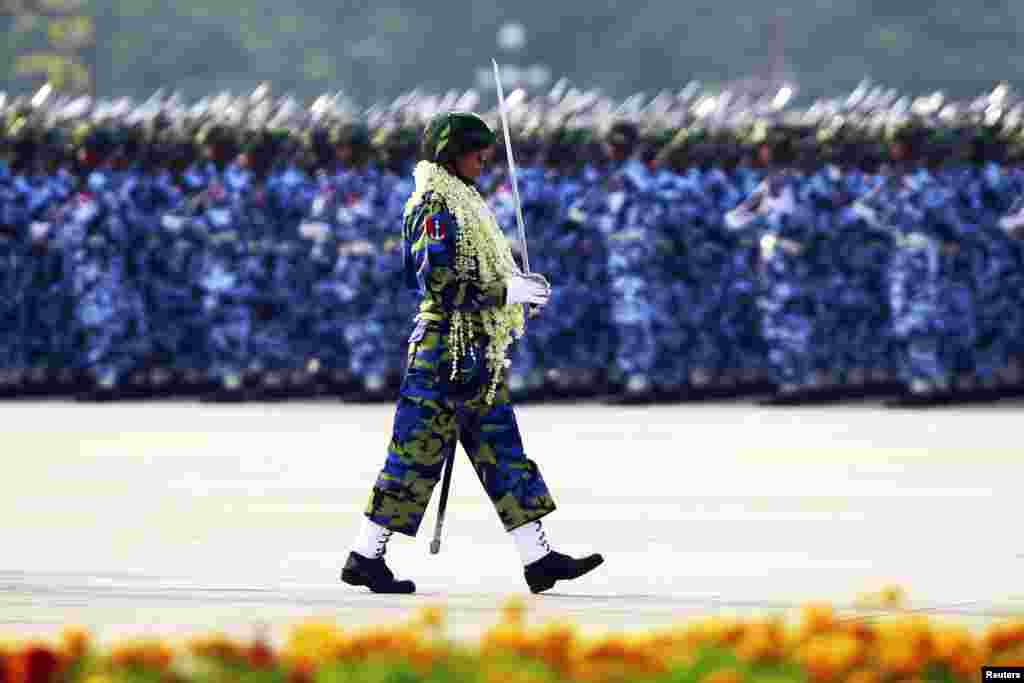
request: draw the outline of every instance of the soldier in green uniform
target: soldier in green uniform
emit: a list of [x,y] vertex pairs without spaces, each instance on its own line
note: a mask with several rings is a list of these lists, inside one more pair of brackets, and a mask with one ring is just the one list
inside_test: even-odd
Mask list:
[[527,307],[543,308],[550,296],[550,285],[542,275],[522,273],[513,258],[510,247],[475,183],[495,141],[494,133],[479,115],[450,111],[434,116],[424,131],[420,161],[414,170],[415,190],[405,206],[403,232],[404,284],[418,291],[422,299],[408,347],[408,364],[402,383],[386,462],[373,488],[360,531],[340,577],[342,581],[381,593],[413,593],[414,582],[396,579],[384,562],[385,546],[394,532],[415,537],[445,460],[461,442],[504,527],[513,538],[523,558],[525,579],[533,593],[549,589],[557,580],[576,579],[604,562],[600,554],[576,559],[551,550],[540,520],[556,507],[536,463],[525,454],[507,387],[508,350],[513,340],[523,334]]

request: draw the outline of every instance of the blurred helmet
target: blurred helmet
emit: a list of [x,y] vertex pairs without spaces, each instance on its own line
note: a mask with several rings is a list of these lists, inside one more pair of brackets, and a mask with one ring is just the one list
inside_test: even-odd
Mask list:
[[361,122],[344,123],[332,131],[331,136],[334,146],[348,146],[350,151],[350,163],[359,166],[370,160],[373,151],[370,131],[367,125]]
[[633,123],[626,121],[619,121],[612,125],[605,139],[611,145],[632,150],[638,142],[640,136],[638,127]]
[[338,127],[334,135],[334,145],[349,145],[355,148],[369,148],[371,143],[370,131],[366,124],[358,122],[344,124]]

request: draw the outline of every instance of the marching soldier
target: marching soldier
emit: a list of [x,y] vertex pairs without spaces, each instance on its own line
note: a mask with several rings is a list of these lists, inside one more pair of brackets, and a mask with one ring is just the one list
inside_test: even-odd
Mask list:
[[550,589],[556,581],[579,578],[604,562],[600,554],[576,559],[551,550],[540,520],[556,507],[536,463],[526,456],[507,387],[508,347],[524,330],[526,305],[542,307],[550,300],[550,286],[542,274],[523,274],[515,263],[509,245],[476,184],[496,135],[478,115],[451,111],[436,115],[426,127],[421,148],[422,159],[415,168],[415,189],[404,211],[403,246],[405,284],[421,295],[416,327],[409,340],[407,369],[403,378],[386,462],[372,490],[361,528],[340,577],[347,584],[367,587],[375,593],[414,593],[413,581],[395,579],[384,558],[387,543],[395,532],[415,537],[444,462],[461,442],[505,529],[511,534],[523,559],[526,582],[534,593]]

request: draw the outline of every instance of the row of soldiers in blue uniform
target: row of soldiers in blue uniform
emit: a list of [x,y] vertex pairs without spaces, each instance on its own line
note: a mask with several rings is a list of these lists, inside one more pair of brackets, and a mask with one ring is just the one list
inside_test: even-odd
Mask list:
[[1024,190],[1024,171],[992,163],[917,165],[894,163],[888,168],[867,170],[801,162],[784,145],[775,151],[782,168],[764,174],[740,167],[727,174],[717,169],[649,173],[630,198],[636,213],[620,214],[620,232],[613,236],[613,289],[632,315],[615,319],[617,330],[630,329],[628,370],[635,373],[638,391],[662,381],[676,391],[689,375],[691,386],[709,374],[741,380],[763,369],[784,397],[806,396],[831,387],[896,381],[914,396],[933,397],[957,389],[992,388],[1016,381],[1013,370],[1024,349],[1021,243],[1006,229],[1019,222],[1011,206]]
[[[849,166],[798,163],[780,147],[770,164],[663,163],[644,151],[635,125],[614,125],[601,155],[581,160],[575,140],[532,154],[524,147],[519,183],[533,266],[555,285],[551,302],[513,351],[513,391],[584,394],[603,389],[638,398],[768,380],[786,396],[824,386],[894,380],[920,394],[1001,382],[1022,352],[1021,248],[999,223],[1024,190],[1024,172],[996,163],[863,170]],[[239,150],[224,128],[212,127],[202,139],[203,157],[128,154],[98,133],[86,141],[74,165],[18,155],[0,165],[0,255],[6,295],[0,307],[0,380],[33,368],[82,371],[103,391],[125,391],[143,373],[150,385],[174,376],[198,378],[230,392],[259,377],[268,390],[318,377],[379,392],[394,386],[403,366],[402,346],[413,311],[413,296],[398,286],[402,266],[396,228],[411,187],[411,155],[395,153],[383,163],[372,160],[369,130],[356,124],[331,140],[312,140],[308,150],[265,134]],[[482,177],[502,226],[515,226],[511,188],[499,162]]]

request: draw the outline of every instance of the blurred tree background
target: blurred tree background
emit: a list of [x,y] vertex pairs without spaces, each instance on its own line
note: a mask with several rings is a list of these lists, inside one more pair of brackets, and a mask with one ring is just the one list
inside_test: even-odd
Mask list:
[[[976,0],[971,4],[928,0],[811,0],[765,3],[742,0],[692,0],[686,3],[607,0],[428,2],[424,0],[231,0],[1,0],[0,89],[25,93],[49,78],[105,96],[146,97],[161,86],[180,90],[189,100],[224,88],[243,93],[268,80],[277,94],[292,93],[303,98],[342,89],[363,104],[392,98],[415,87],[431,91],[480,86],[478,70],[487,68],[493,55],[503,64],[530,67],[536,86],[563,76],[582,88],[599,87],[614,97],[681,87],[692,78],[712,85],[753,75],[784,75],[796,80],[804,96],[835,95],[851,89],[864,77],[916,94],[941,89],[956,97],[980,93],[1002,79],[1014,84],[1024,68],[1024,54],[1015,48],[1024,27],[1024,1]],[[499,47],[499,31],[511,23],[525,29]]]

